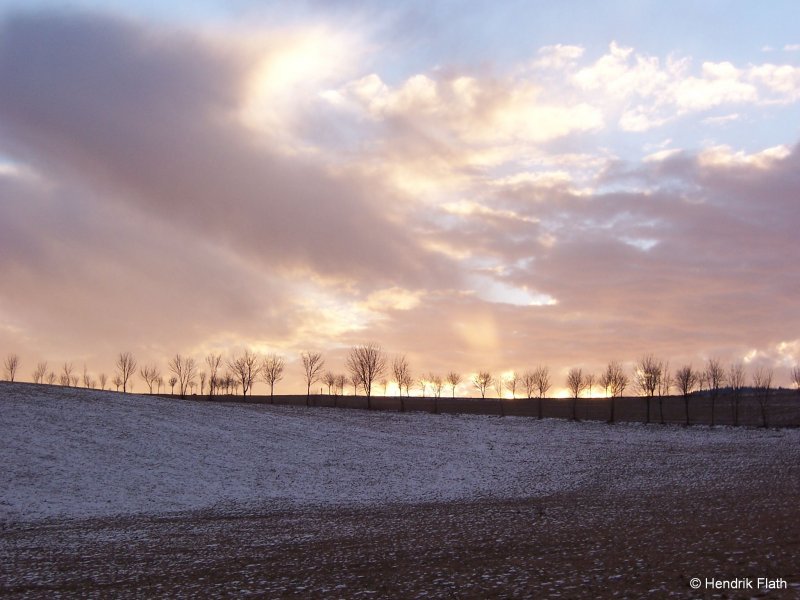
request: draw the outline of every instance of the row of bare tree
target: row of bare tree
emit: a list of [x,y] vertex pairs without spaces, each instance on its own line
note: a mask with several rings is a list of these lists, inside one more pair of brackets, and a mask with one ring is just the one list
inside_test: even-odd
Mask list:
[[[668,362],[647,354],[635,364],[632,381],[619,361],[611,361],[599,377],[580,368],[570,368],[565,383],[572,399],[572,418],[577,420],[577,399],[583,394],[593,397],[593,387],[598,386],[611,401],[609,420],[614,421],[615,403],[632,382],[639,394],[646,399],[646,422],[651,422],[651,402],[657,398],[660,419],[663,423],[663,400],[674,389],[684,396],[686,423],[690,424],[689,397],[695,391],[708,392],[711,400],[711,425],[715,424],[717,402],[723,388],[729,393],[734,426],[739,424],[740,403],[747,381],[744,363],[738,362],[724,367],[720,360],[711,357],[700,370],[686,364],[672,373]],[[352,384],[354,395],[361,389],[366,394],[369,409],[375,385],[381,385],[385,396],[390,377],[396,383],[404,411],[403,389],[407,398],[413,386],[418,386],[424,398],[429,388],[435,401],[440,398],[445,385],[449,385],[452,397],[463,376],[452,370],[445,377],[432,373],[414,377],[407,359],[403,354],[391,360],[378,344],[369,343],[351,348],[346,360],[347,375],[324,370],[325,362],[321,353],[308,351],[300,353],[308,403],[313,385],[320,382],[327,386],[329,394],[342,395],[346,384]],[[182,398],[198,389],[201,395],[241,393],[245,397],[258,380],[268,384],[272,398],[275,386],[284,377],[285,359],[277,354],[262,356],[246,350],[226,360],[219,354],[209,354],[201,365],[193,358],[176,354],[168,363],[170,391],[174,394],[176,385]],[[493,387],[499,399],[506,389],[514,399],[523,394],[528,398],[545,398],[552,386],[548,366],[540,366],[520,374],[513,372],[507,377],[495,377],[488,371],[478,371],[470,380],[483,399]],[[89,389],[97,386],[84,364],[82,376],[75,372],[72,363],[63,363],[58,374],[48,369],[47,362],[39,362],[32,375],[35,382],[77,387],[80,382]],[[127,392],[138,365],[131,352],[122,352],[117,356],[114,375],[110,382],[119,391]],[[751,375],[751,387],[756,390],[764,423],[773,380],[773,369],[759,366]],[[155,363],[140,366],[138,373],[150,392],[160,392],[166,381]],[[20,365],[19,355],[9,353],[4,362],[6,379],[14,382]],[[791,371],[792,381],[800,391],[800,365]],[[99,375],[99,387],[104,390],[109,380],[104,372]]]

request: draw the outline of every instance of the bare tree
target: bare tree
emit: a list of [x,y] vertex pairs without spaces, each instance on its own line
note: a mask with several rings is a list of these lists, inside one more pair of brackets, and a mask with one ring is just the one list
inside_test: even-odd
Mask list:
[[123,352],[118,355],[116,363],[116,369],[122,380],[123,393],[127,393],[127,384],[131,376],[135,371],[137,363],[131,352]]
[[534,372],[536,380],[536,386],[539,399],[540,398],[545,398],[552,385],[550,380],[549,369],[547,366],[538,366]]
[[578,368],[571,368],[568,374],[566,383],[572,398],[572,414],[571,419],[575,422],[577,419],[577,400],[579,396],[585,388],[585,378],[584,380],[582,369]]
[[383,389],[383,396],[385,397],[387,394],[387,390],[389,381],[387,377],[383,376],[385,377],[381,377],[380,384]]
[[685,425],[690,426],[689,401],[689,397],[698,383],[699,374],[693,370],[692,365],[684,365],[676,372],[675,376],[676,384],[684,399],[685,411]]
[[209,396],[213,397],[219,385],[219,371],[222,361],[222,354],[210,353],[205,358],[205,363],[208,368]]
[[[495,392],[498,399],[502,398],[505,380],[501,375],[494,379],[492,386]],[[501,406],[501,412],[502,410],[502,404]]]
[[176,382],[179,387],[179,395],[185,399],[186,393],[197,374],[197,366],[194,359],[190,357],[183,357],[178,353],[170,361],[168,365],[169,371],[174,375],[175,383],[170,378],[170,383],[172,387],[172,392],[174,395],[174,386]]
[[662,372],[662,362],[656,359],[652,354],[648,354],[640,359],[635,369],[635,383],[641,394],[646,400],[646,423],[650,423],[651,417],[651,402],[660,384]]
[[520,385],[521,379],[517,372],[513,371],[510,375],[505,381],[505,386],[508,391],[512,393],[512,399],[516,399],[516,391],[519,385]]
[[59,380],[61,385],[66,387],[70,386],[72,378],[73,364],[65,362],[62,368],[62,373]]
[[367,397],[368,409],[371,409],[371,393],[373,383],[386,372],[387,364],[387,359],[386,355],[379,345],[372,343],[354,347],[351,349],[346,361],[346,366],[352,375],[357,375],[364,390]]
[[362,383],[359,375],[355,374],[350,374],[349,381],[353,387],[353,396],[357,396],[358,392],[358,388]]
[[99,376],[100,389],[104,391],[107,384],[107,380],[108,382],[107,376],[105,373],[101,373]]
[[753,374],[753,386],[756,390],[762,418],[762,427],[767,428],[767,407],[770,396],[773,377],[773,368],[758,367]]
[[485,398],[487,388],[493,384],[494,379],[490,372],[486,371],[481,371],[473,376],[472,381],[473,385],[478,389],[481,394],[481,398]]
[[719,359],[714,358],[710,358],[707,362],[705,373],[707,383],[711,392],[711,419],[710,426],[715,426],[715,406],[719,393],[720,388],[724,385],[725,379],[725,371]]
[[44,383],[45,378],[47,373],[47,361],[43,361],[38,363],[36,368],[33,373],[33,377],[34,383],[40,384]]
[[168,382],[171,387],[171,395],[174,395],[174,388],[178,381],[178,379],[174,374],[168,381]]
[[501,375],[493,379],[492,386],[497,396],[499,412],[501,417],[505,417],[505,406],[503,396],[503,391],[505,387],[505,378]]
[[543,399],[546,398],[548,392],[551,387],[551,384],[548,366],[538,366],[534,371],[534,375],[538,401],[537,406],[538,418],[543,419],[542,409]]
[[659,401],[659,408],[660,422],[662,425],[665,423],[663,409],[663,405],[664,397],[669,395],[670,391],[674,384],[673,374],[671,374],[668,361],[664,361],[661,366],[661,375],[659,378],[659,383],[657,387],[657,393]]
[[336,375],[331,371],[326,371],[322,378],[322,382],[327,386],[328,390],[328,395],[331,395],[331,389],[335,386],[336,380]]
[[307,385],[307,398],[306,405],[310,406],[310,389],[312,385],[320,379],[324,365],[324,360],[321,353],[305,351],[301,353],[301,357],[304,370],[304,375]]
[[261,375],[263,380],[270,388],[270,403],[274,402],[274,385],[283,378],[285,363],[284,359],[277,354],[273,353],[266,356],[263,361],[261,367]]
[[455,398],[455,393],[456,387],[460,384],[462,380],[462,376],[458,373],[454,371],[450,371],[447,376],[447,382],[451,387],[452,398]]
[[83,383],[85,388],[90,388],[94,387],[94,382],[91,378],[88,372],[86,365],[84,365],[83,370]]
[[117,375],[114,376],[113,381],[114,386],[115,384],[116,390],[118,393],[119,389],[123,382],[121,376],[117,374]]
[[161,389],[164,384],[164,380],[163,376],[160,375],[156,381],[157,385],[157,389],[159,394],[161,393]]
[[796,386],[798,392],[800,392],[800,365],[793,367],[791,374],[791,379],[792,383]]
[[392,360],[392,375],[398,386],[399,392],[402,403],[402,393],[403,387],[410,375],[410,369],[408,361],[405,355],[397,356]]
[[335,389],[337,390],[338,395],[343,396],[344,394],[344,388],[347,381],[347,377],[343,374],[338,374],[336,377]]
[[78,387],[79,377],[77,374],[73,374],[71,377],[71,383],[72,387]]
[[437,374],[432,373],[428,375],[428,381],[430,382],[433,394],[435,398],[440,398],[444,385],[444,381],[442,377]]
[[533,397],[537,390],[536,386],[536,382],[535,375],[533,371],[528,370],[524,372],[521,378],[521,383],[525,392],[527,398],[530,399]]
[[437,374],[432,373],[427,376],[433,392],[434,402],[434,414],[439,414],[439,401],[445,382],[445,381],[441,376]]
[[234,356],[228,363],[228,367],[234,374],[241,385],[243,397],[247,397],[247,392],[250,390],[260,371],[261,365],[257,354],[245,349],[241,356]]
[[591,398],[592,394],[593,387],[596,382],[596,377],[593,373],[589,373],[585,375],[584,374],[585,389],[588,393],[588,397]]
[[4,362],[5,374],[7,381],[14,382],[15,378],[19,365],[20,360],[18,355],[12,353],[7,356]]
[[425,399],[427,385],[428,381],[427,380],[427,375],[423,375],[425,374],[419,376],[419,378],[417,382],[421,392],[421,397]]
[[615,407],[616,399],[622,396],[629,382],[628,376],[626,375],[622,366],[618,361],[611,361],[607,366],[606,370],[601,378],[600,383],[607,391],[607,395],[610,391],[610,410],[609,423],[615,423]]
[[49,385],[53,385],[56,381],[56,377],[55,372],[51,371],[47,374],[46,381]]
[[142,366],[139,372],[140,376],[144,381],[148,387],[150,395],[153,393],[153,387],[156,383],[161,374],[158,368],[154,364]]
[[737,362],[730,365],[728,372],[728,384],[731,390],[731,404],[733,425],[738,427],[739,421],[739,411],[741,398],[746,381],[745,368],[743,362]]

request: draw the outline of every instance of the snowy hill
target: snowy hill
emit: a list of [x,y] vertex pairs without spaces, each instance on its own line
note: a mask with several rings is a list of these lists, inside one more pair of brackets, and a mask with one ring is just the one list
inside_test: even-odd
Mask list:
[[0,521],[25,521],[51,517],[83,517],[138,513],[161,513],[215,507],[231,511],[250,504],[264,508],[303,504],[336,504],[441,501],[487,497],[510,498],[540,496],[580,488],[684,487],[742,485],[734,476],[780,456],[785,460],[787,448],[800,448],[799,430],[770,431],[599,424],[506,417],[439,415],[198,402],[70,388],[1,383],[0,398]]

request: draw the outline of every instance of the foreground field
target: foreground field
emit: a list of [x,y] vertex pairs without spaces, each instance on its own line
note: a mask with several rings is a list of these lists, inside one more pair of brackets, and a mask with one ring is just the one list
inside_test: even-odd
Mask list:
[[800,432],[617,425],[477,416],[374,413],[266,406],[208,404],[75,390],[4,384],[0,388],[0,528],[0,594],[43,596],[59,591],[88,595],[228,595],[246,592],[303,597],[575,597],[659,595],[696,596],[688,587],[690,577],[783,577],[789,587],[774,596],[796,597],[800,559],[800,528],[796,519],[800,488]]

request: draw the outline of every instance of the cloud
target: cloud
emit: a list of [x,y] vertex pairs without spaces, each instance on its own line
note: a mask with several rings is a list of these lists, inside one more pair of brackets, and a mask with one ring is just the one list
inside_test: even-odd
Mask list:
[[349,345],[377,339],[390,352],[407,352],[417,371],[523,370],[542,362],[558,373],[572,364],[598,370],[610,358],[634,359],[645,351],[687,362],[712,354],[733,359],[755,349],[783,362],[794,349],[786,332],[800,326],[794,301],[800,292],[796,238],[799,153],[783,139],[754,150],[726,139],[698,141],[680,132],[644,137],[645,132],[696,114],[709,125],[752,119],[748,106],[780,108],[798,99],[795,67],[651,56],[616,43],[598,57],[577,46],[549,45],[513,64],[468,66],[447,63],[405,74],[361,57],[363,37],[321,25],[205,35],[101,16],[45,12],[5,18],[0,29],[0,344],[34,356],[99,362],[126,347],[160,360],[179,349],[196,355],[246,346],[283,352],[292,361],[303,348],[320,348],[337,371]]
[[[288,160],[230,122],[229,114],[238,104],[245,66],[191,38],[139,30],[125,23],[94,18],[58,17],[20,17],[6,21],[1,37],[0,76],[4,83],[0,92],[4,129],[22,153],[34,154],[41,164],[96,190],[105,190],[110,202],[126,202],[156,218],[230,246],[258,264],[291,268],[307,267],[327,273],[359,277],[383,277],[386,265],[402,277],[424,278],[432,265],[422,265],[424,252],[415,251],[412,237],[383,218],[365,190],[378,182],[333,176],[311,162]],[[36,69],[17,69],[20,63],[36,64]]]

